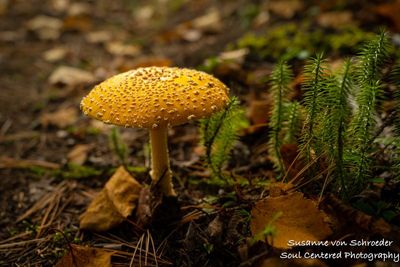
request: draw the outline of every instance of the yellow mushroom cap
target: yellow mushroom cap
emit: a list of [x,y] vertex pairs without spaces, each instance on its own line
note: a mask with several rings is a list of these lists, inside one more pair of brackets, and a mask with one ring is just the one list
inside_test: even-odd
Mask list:
[[93,118],[112,124],[128,127],[155,128],[161,125],[168,125],[172,126],[182,124],[192,120],[207,117],[225,107],[229,100],[228,93],[229,89],[220,81],[207,73],[190,69],[170,67],[147,67],[140,68],[116,75],[94,87],[87,96],[81,100],[81,109],[85,114]]

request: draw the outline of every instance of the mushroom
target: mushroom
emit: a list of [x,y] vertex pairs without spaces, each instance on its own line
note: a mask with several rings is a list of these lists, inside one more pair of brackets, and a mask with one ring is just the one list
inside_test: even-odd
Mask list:
[[167,141],[167,132],[168,128],[198,119],[208,117],[227,106],[229,98],[228,93],[229,89],[220,81],[214,77],[203,72],[184,68],[168,67],[148,67],[140,68],[116,75],[94,87],[87,96],[81,100],[81,110],[88,116],[111,124],[128,127],[149,128],[151,148],[151,169],[152,184],[157,185],[162,193],[167,196],[176,196],[172,184],[172,175],[169,161]]

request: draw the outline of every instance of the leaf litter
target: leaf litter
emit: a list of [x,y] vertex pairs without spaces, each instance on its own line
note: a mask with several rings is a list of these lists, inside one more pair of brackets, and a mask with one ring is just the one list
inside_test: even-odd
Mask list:
[[82,229],[96,231],[100,232],[108,230],[120,224],[131,215],[134,209],[136,208],[142,186],[121,166],[117,170],[102,190],[92,201],[85,212],[80,216],[80,228]]
[[[286,249],[291,247],[287,244],[289,240],[301,241],[306,240],[314,241],[323,240],[333,233],[327,221],[328,218],[324,212],[318,209],[315,202],[304,197],[302,193],[298,192],[294,192],[287,195],[283,195],[274,197],[268,197],[257,202],[251,212],[252,216],[250,227],[253,237],[259,240],[269,242],[273,247]],[[260,235],[269,225],[273,226],[272,234],[266,236]]]
[[70,251],[62,258],[57,263],[54,267],[91,267],[111,267],[111,257],[114,253],[106,250],[88,247],[81,246],[72,244],[70,247]]

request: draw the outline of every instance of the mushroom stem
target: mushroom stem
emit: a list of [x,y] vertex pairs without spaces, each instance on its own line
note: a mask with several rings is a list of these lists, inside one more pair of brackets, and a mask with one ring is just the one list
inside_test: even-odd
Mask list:
[[[167,137],[168,127],[161,125],[153,129],[150,129],[151,157],[152,169],[150,173],[152,178],[153,185],[157,185],[158,189],[159,187],[165,196],[176,196],[175,192],[172,185],[172,173],[170,169],[169,156],[168,152]],[[160,182],[159,179],[163,179]]]

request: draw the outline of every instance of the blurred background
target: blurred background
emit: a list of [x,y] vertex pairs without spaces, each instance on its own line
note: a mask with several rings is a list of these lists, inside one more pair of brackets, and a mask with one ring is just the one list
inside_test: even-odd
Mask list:
[[141,66],[160,65],[195,67],[211,72],[216,72],[217,76],[231,75],[248,89],[263,84],[263,79],[277,59],[285,55],[292,59],[302,60],[323,49],[332,61],[354,52],[359,44],[371,37],[371,33],[383,27],[391,31],[393,42],[398,46],[400,42],[399,1],[353,1],[336,0],[314,1],[295,0],[269,1],[154,0],[148,1],[78,1],[66,0],[26,1],[0,0],[0,120],[3,126],[1,134],[34,127],[44,123],[42,115],[55,108],[54,103],[58,106],[68,96],[67,102],[71,100],[70,94],[78,94],[95,83],[117,73]]

